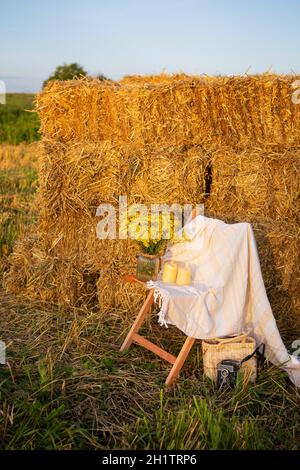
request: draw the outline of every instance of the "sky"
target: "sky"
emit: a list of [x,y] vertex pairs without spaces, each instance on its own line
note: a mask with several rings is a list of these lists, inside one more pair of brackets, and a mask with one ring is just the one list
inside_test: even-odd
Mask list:
[[194,74],[219,74],[230,75],[264,72],[270,70],[279,73],[300,72],[300,0],[80,0],[0,0],[0,80],[4,81],[8,92],[37,92],[43,81],[62,63],[79,62],[91,76],[101,73],[116,80],[127,74],[147,74],[183,72]]

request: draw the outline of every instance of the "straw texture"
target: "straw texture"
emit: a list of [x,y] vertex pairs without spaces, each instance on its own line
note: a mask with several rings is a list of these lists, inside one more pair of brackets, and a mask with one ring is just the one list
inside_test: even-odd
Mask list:
[[211,157],[212,169],[212,185],[209,199],[207,203],[207,209],[213,211],[217,217],[231,216],[238,217],[241,221],[245,216],[249,218],[262,217],[268,217],[277,220],[298,220],[300,205],[300,148],[268,145],[266,146],[255,146],[238,152],[230,147],[224,147],[213,152]]
[[297,76],[278,76],[266,74],[262,75],[239,77],[195,77],[175,76],[173,80],[165,78],[130,80],[122,84],[88,79],[64,82],[52,81],[37,98],[37,107],[42,123],[42,134],[46,137],[64,142],[76,141],[93,142],[108,140],[121,143],[134,142],[140,145],[192,145],[210,142],[233,145],[263,142],[300,144],[300,107],[293,104],[292,99],[293,90],[292,85]]

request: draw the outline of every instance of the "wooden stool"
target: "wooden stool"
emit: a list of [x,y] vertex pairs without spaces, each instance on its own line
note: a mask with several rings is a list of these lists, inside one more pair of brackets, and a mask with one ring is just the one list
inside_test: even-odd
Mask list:
[[[120,351],[128,350],[132,343],[136,343],[152,352],[173,365],[166,380],[166,385],[171,385],[176,380],[185,361],[195,341],[195,338],[187,337],[181,350],[177,357],[171,354],[139,334],[138,333],[147,315],[151,313],[151,308],[154,302],[154,289],[151,289],[129,332],[120,349]],[[129,275],[124,278],[124,282],[136,282],[146,287],[146,283],[142,282],[132,275]]]

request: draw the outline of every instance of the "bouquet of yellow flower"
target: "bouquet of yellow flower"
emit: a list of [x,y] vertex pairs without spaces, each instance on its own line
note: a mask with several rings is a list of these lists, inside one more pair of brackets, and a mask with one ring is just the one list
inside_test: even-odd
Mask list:
[[136,275],[138,279],[145,282],[149,280],[155,280],[159,271],[160,259],[160,255],[168,241],[177,242],[188,240],[184,232],[179,230],[182,228],[182,211],[160,210],[148,212],[144,206],[132,205],[129,210],[126,218],[120,222],[120,235],[136,240],[141,249],[142,254],[137,255]]
[[143,253],[155,255],[161,252],[168,241],[180,241],[180,239],[177,235],[178,230],[182,227],[181,217],[170,211],[149,212],[146,210],[141,210],[140,209],[132,205],[128,212],[127,220],[121,221],[120,233],[125,234],[130,238],[136,240]]

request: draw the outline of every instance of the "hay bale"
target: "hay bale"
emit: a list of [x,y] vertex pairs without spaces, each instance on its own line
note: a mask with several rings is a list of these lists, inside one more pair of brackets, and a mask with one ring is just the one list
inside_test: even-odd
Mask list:
[[299,225],[293,222],[275,221],[268,219],[258,219],[252,223],[256,239],[266,290],[277,322],[280,330],[284,335],[299,332],[300,324],[300,306],[299,302],[300,286],[299,266],[300,252],[300,230]]
[[71,146],[59,145],[48,145],[47,155],[42,164],[40,175],[40,188],[39,195],[44,202],[42,206],[46,218],[55,220],[60,214],[65,214],[85,216],[94,216],[98,203],[113,201],[120,193],[120,152],[112,145],[106,142],[99,144],[87,144],[83,145],[75,144]]
[[154,75],[126,75],[118,82],[123,85],[133,84],[141,84],[146,85],[153,84],[157,84],[174,83],[175,81],[198,80],[202,78],[213,80],[217,80],[217,77],[209,77],[205,75],[201,77],[198,75],[190,75],[183,73],[175,73],[173,74],[162,73]]
[[134,142],[140,145],[195,145],[211,142],[234,145],[247,145],[260,142],[285,143],[295,145],[300,143],[300,107],[293,104],[291,97],[293,90],[292,85],[297,76],[280,76],[265,74],[261,75],[238,77],[190,77],[179,80],[151,80],[149,83],[137,80],[123,84],[86,79],[63,82],[53,81],[37,96],[37,107],[41,120],[41,128],[44,138],[53,139],[60,142],[96,142],[107,140],[121,144]]
[[300,193],[300,147],[264,146],[250,148],[237,152],[229,147],[224,147],[213,152],[212,161],[212,181],[211,192],[206,204],[207,210],[219,217],[237,217],[241,220],[245,218],[251,220],[256,217],[269,217],[278,220],[287,219],[296,221],[299,215]]
[[76,215],[78,217],[94,217],[98,204],[107,202],[117,204],[119,195],[127,195],[131,202],[154,203],[189,202],[193,203],[202,202],[205,189],[205,172],[211,156],[200,146],[189,148],[163,147],[127,145],[117,146],[107,142],[97,144],[52,145],[43,162],[41,170],[39,196],[43,200],[42,209],[48,219],[55,219],[62,214]]
[[209,154],[200,146],[189,148],[164,147],[160,148],[149,146],[136,148],[134,152],[127,150],[127,156],[122,157],[124,163],[122,167],[122,172],[124,176],[122,188],[123,194],[127,194],[130,203],[137,203],[139,202],[148,204],[157,203],[164,203],[168,204],[177,203],[181,204],[188,203],[203,203],[205,195],[205,177],[207,165],[209,164]]
[[136,284],[124,283],[124,277],[129,274],[135,273],[136,267],[136,256],[139,251],[137,244],[131,240],[114,240],[113,256],[105,256],[101,272],[97,285],[99,305],[102,312],[107,312],[116,311],[121,315],[131,314],[134,315],[139,309],[145,297],[145,288]]
[[86,268],[78,265],[76,258],[64,256],[54,256],[53,252],[44,250],[43,242],[36,233],[30,233],[16,244],[14,252],[10,257],[10,271],[4,276],[5,286],[8,291],[17,295],[21,295],[29,299],[36,299],[62,305],[71,306],[78,306],[85,305],[92,306],[97,303],[97,297],[96,285],[99,275],[91,266]]

